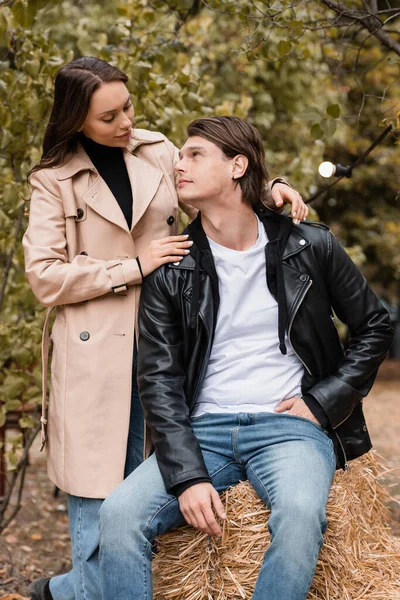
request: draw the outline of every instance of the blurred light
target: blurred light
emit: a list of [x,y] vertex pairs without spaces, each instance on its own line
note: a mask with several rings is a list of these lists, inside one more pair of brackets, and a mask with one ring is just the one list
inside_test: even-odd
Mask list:
[[323,161],[319,166],[318,171],[321,176],[325,178],[329,178],[330,177],[334,174],[336,169],[334,164],[328,161]]
[[331,176],[335,175],[337,177],[341,177],[346,176],[344,177],[350,178],[352,174],[352,167],[350,166],[345,167],[339,164],[334,164],[328,161],[323,161],[319,166],[318,171],[321,176],[325,178],[333,177]]

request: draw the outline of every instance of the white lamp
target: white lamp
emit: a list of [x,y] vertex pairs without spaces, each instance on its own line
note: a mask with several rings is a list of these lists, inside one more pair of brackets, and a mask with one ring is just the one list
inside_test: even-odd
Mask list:
[[352,172],[352,166],[345,167],[339,164],[334,164],[328,161],[323,161],[319,166],[318,171],[321,176],[325,178],[328,178],[333,176],[340,177],[344,176],[350,179]]
[[318,171],[321,176],[325,178],[328,178],[332,176],[335,172],[335,165],[332,163],[328,161],[323,161],[319,166]]

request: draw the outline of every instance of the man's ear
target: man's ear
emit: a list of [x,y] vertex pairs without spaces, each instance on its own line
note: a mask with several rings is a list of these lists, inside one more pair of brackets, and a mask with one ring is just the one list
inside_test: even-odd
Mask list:
[[242,155],[237,155],[232,161],[232,179],[240,179],[245,173],[247,169],[248,165],[248,159],[246,156]]

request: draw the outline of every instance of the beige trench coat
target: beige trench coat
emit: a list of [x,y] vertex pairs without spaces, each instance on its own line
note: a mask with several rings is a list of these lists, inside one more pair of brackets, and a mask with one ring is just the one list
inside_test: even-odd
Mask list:
[[116,200],[81,146],[62,167],[37,171],[31,176],[32,193],[28,228],[23,239],[27,275],[34,294],[43,305],[57,308],[52,334],[53,346],[48,421],[48,471],[50,479],[61,489],[73,495],[91,498],[106,498],[123,479],[130,414],[132,361],[141,278],[135,257],[147,249],[151,240],[178,234],[178,201],[175,189],[173,167],[177,157],[177,150],[162,134],[135,129],[130,146],[123,152],[133,192],[133,222],[130,230]]

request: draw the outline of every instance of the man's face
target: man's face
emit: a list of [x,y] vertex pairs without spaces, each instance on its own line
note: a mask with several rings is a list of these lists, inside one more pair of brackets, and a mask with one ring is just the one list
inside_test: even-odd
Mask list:
[[177,188],[179,200],[184,203],[200,208],[210,201],[223,197],[233,189],[232,175],[233,171],[233,160],[227,158],[218,146],[199,136],[188,137],[188,139],[180,151],[180,160],[175,167],[177,174]]

